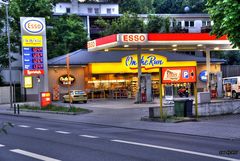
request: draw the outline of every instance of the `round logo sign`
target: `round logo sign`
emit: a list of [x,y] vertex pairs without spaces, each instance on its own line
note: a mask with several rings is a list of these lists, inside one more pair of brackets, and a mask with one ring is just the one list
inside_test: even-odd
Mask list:
[[60,85],[72,85],[75,81],[75,77],[72,75],[71,74],[68,79],[68,75],[66,73],[65,75],[63,75],[59,77],[59,81]]
[[44,26],[42,22],[38,20],[29,20],[25,22],[24,27],[26,31],[30,33],[35,34],[42,32],[44,28]]
[[203,82],[207,82],[207,71],[205,70],[203,71],[201,71],[199,75],[199,80]]

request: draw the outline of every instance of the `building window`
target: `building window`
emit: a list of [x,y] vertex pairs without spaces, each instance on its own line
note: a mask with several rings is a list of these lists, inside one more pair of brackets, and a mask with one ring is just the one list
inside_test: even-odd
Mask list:
[[194,21],[190,21],[190,27],[194,27]]
[[194,21],[185,21],[185,27],[194,27]]
[[173,21],[172,23],[171,21],[171,26],[174,27],[181,27],[181,22],[177,21]]
[[203,27],[206,26],[211,26],[211,21],[202,21],[202,25]]
[[66,13],[70,13],[71,11],[71,9],[70,8],[66,8]]
[[93,11],[93,9],[92,8],[88,8],[88,13],[92,13]]
[[94,8],[94,10],[95,14],[99,14],[99,8]]
[[107,8],[107,14],[111,14],[111,8]]

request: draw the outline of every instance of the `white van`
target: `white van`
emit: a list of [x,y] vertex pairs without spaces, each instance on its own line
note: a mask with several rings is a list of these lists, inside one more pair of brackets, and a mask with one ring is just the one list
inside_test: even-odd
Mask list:
[[223,78],[223,88],[225,93],[225,97],[226,96],[234,98],[238,98],[239,95],[240,97],[240,76],[237,76],[233,77],[229,77]]

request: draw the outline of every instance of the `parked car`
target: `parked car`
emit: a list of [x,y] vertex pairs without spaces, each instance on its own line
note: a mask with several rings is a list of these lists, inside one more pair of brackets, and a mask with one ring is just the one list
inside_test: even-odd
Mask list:
[[234,98],[238,98],[240,95],[240,76],[236,76],[234,77],[229,77],[223,78],[223,87],[225,94],[225,96],[228,96]]
[[[70,90],[70,95],[72,103],[73,102],[80,102],[87,103],[87,94],[82,90]],[[68,92],[67,95],[66,93],[63,97],[63,102],[68,102],[70,101]]]

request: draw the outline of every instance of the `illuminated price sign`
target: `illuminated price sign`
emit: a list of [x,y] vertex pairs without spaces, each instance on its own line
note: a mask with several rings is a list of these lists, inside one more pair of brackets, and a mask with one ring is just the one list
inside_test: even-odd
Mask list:
[[24,73],[28,73],[25,75],[33,75],[37,73],[43,74],[44,73],[43,71],[44,67],[43,62],[44,64],[43,57],[43,48],[41,47],[24,47],[23,50],[24,71],[25,70],[29,71]]

